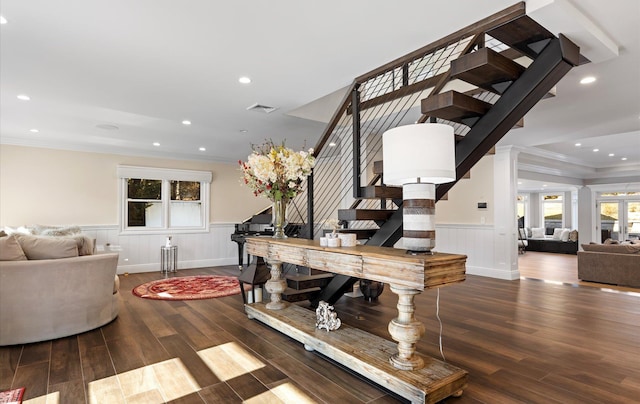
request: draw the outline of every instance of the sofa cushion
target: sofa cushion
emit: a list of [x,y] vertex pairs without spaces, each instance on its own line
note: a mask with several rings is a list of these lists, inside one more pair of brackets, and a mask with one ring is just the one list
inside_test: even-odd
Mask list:
[[582,244],[583,251],[598,252],[610,253],[625,254],[640,254],[640,246],[636,245],[631,245],[611,244],[607,245],[601,244]]
[[545,234],[545,232],[544,228],[532,228],[531,231],[531,238],[544,238]]
[[27,258],[15,235],[5,237],[0,237],[0,261],[16,261],[27,260]]
[[80,234],[81,230],[79,226],[54,226],[36,225],[34,229],[34,234],[49,236],[70,236]]
[[5,237],[9,235],[3,230],[0,230],[0,237]]
[[67,237],[73,239],[77,242],[78,253],[80,256],[89,255],[93,255],[95,252],[95,244],[93,239],[85,235],[81,234],[77,234],[75,235]]
[[36,236],[18,235],[17,238],[26,256],[30,260],[55,259],[73,257],[78,256],[78,252],[77,241],[71,238]]

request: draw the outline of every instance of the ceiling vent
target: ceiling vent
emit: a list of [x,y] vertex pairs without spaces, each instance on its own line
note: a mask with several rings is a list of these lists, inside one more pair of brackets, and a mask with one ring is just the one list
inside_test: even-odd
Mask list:
[[248,111],[252,111],[261,112],[268,114],[276,110],[278,108],[274,107],[268,106],[257,103],[256,103],[246,108]]

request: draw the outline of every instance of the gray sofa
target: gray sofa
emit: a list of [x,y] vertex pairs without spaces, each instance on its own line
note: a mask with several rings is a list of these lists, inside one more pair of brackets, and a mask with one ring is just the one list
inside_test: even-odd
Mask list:
[[584,281],[588,281],[602,283],[634,287],[640,287],[640,245],[598,244],[582,244],[583,251],[578,251],[578,278]]
[[11,249],[15,246],[14,237],[2,237],[2,261],[0,261],[0,346],[28,343],[53,339],[81,333],[101,326],[115,319],[119,310],[119,283],[117,273],[118,253],[78,256],[76,251],[76,256],[50,259],[34,256],[35,251],[33,247],[25,257],[14,257]]

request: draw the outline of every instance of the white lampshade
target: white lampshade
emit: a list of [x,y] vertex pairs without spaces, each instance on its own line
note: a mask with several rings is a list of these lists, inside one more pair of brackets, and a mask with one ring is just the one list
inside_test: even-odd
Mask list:
[[634,222],[632,225],[630,230],[629,231],[630,234],[640,234],[640,222]]
[[613,230],[611,230],[615,233],[618,233],[620,231],[619,222],[618,220],[615,220],[613,226]]
[[383,136],[384,183],[388,185],[400,185],[420,182],[438,184],[454,181],[456,177],[455,166],[455,154],[454,131],[452,127],[448,125],[435,123],[424,123],[397,127],[386,131]]

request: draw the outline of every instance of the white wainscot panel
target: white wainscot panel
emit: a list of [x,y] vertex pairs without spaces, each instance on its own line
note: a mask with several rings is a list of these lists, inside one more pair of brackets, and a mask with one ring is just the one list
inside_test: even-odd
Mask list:
[[118,225],[108,226],[81,226],[83,232],[96,240],[97,249],[101,251],[110,250],[119,253],[118,273],[131,273],[160,271],[160,247],[165,245],[167,236],[172,236],[172,244],[178,246],[178,269],[195,268],[228,265],[237,265],[237,244],[231,241],[230,237],[235,229],[234,224],[228,223],[215,223],[210,225],[209,231],[197,233],[159,234],[151,234],[121,235]]
[[492,225],[452,224],[440,224],[436,226],[436,244],[435,251],[467,255],[466,272],[468,274],[493,277],[497,275],[494,266],[494,228]]

